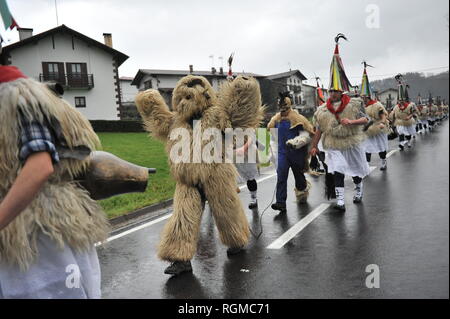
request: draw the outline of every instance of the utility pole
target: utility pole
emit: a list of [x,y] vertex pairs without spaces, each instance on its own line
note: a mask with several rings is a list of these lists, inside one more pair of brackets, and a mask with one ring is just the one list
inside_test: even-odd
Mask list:
[[56,18],[57,26],[59,26],[58,10],[57,7],[57,0],[54,1],[55,5]]

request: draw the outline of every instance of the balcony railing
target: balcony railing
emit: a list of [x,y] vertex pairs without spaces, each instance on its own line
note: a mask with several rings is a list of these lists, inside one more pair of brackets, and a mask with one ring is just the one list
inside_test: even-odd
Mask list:
[[93,74],[66,74],[62,75],[56,74],[39,74],[39,82],[56,82],[62,85],[66,89],[92,89],[94,86],[94,79]]

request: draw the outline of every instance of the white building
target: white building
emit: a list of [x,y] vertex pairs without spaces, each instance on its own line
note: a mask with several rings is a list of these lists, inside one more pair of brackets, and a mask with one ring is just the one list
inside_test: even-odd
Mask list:
[[397,89],[391,88],[389,88],[378,92],[374,92],[378,100],[379,101],[389,110],[393,108],[396,105],[397,101],[397,96],[398,92]]
[[33,36],[33,29],[19,29],[20,41],[5,47],[4,52],[6,63],[19,67],[27,76],[43,82],[59,82],[65,88],[64,99],[77,108],[90,120],[117,120],[120,116],[119,112],[121,103],[120,98],[120,85],[118,73],[118,67],[126,60],[128,56],[112,48],[112,41],[111,34],[103,33],[105,44],[99,42],[63,25]]
[[[151,88],[159,90],[169,107],[171,106],[171,98],[173,90],[180,79],[190,74],[205,77],[210,83],[215,90],[219,90],[221,83],[225,82],[227,74],[226,74],[221,67],[218,71],[214,68],[209,71],[195,71],[192,65],[189,65],[190,69],[185,71],[181,70],[168,70],[146,69],[139,69],[131,84],[135,86],[139,91],[149,89]],[[234,73],[234,75],[245,75],[254,77],[257,79],[263,78],[263,76],[251,73]]]
[[286,91],[290,92],[293,98],[293,103],[297,108],[303,105],[304,96],[302,90],[302,86],[303,82],[307,78],[298,70],[289,70],[291,71],[271,75],[267,76],[267,79],[280,83],[286,87]]
[[123,103],[134,102],[136,96],[139,90],[135,87],[137,86],[132,85],[133,77],[126,77],[124,76],[119,78],[120,82],[120,90],[121,102]]

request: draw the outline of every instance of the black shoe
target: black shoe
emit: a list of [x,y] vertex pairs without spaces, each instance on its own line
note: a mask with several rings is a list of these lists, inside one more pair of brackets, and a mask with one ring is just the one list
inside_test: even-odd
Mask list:
[[341,205],[335,204],[333,207],[334,209],[341,212],[345,212],[346,210],[345,205]]
[[242,246],[240,247],[231,247],[227,249],[227,254],[228,256],[232,256],[238,254],[243,251],[244,251],[243,247]]
[[404,146],[403,145],[399,145],[399,149],[400,151],[404,151]]
[[257,202],[253,202],[255,203],[250,203],[248,206],[249,209],[254,209],[258,207],[258,206]]
[[192,272],[192,266],[190,261],[175,261],[169,266],[165,269],[164,273],[167,274],[174,275],[178,275],[184,272]]
[[281,212],[279,213],[285,213],[287,212],[286,205],[284,205],[279,203],[275,203],[271,205],[271,207],[273,210],[277,210]]
[[387,166],[384,166],[380,167],[380,170],[383,171],[387,170]]

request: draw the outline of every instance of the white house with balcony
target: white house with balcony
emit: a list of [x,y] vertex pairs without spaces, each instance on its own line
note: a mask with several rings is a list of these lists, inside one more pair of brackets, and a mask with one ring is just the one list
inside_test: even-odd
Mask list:
[[289,91],[293,98],[293,102],[295,107],[299,107],[304,104],[304,96],[302,88],[303,82],[307,78],[298,70],[289,70],[291,71],[270,75],[266,77],[271,80],[281,84],[285,86],[287,92]]
[[18,28],[20,41],[4,47],[3,58],[7,64],[14,65],[20,68],[24,74],[41,82],[57,82],[63,85],[65,90],[64,97],[72,106],[77,108],[90,120],[118,120],[120,116],[121,95],[118,68],[129,57],[112,47],[111,34],[103,33],[105,43],[101,43],[78,32],[64,25],[33,36],[33,29]]

